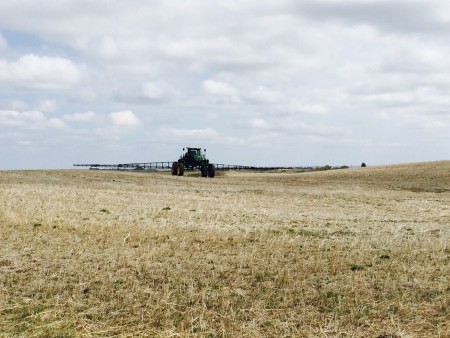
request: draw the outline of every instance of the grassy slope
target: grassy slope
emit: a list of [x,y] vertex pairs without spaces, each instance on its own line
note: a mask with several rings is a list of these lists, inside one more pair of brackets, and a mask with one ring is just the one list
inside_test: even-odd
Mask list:
[[32,171],[0,172],[0,336],[81,336],[154,335],[163,337],[171,335],[212,337],[261,336],[449,337],[450,305],[450,243],[450,161],[419,164],[310,173],[231,173],[212,179],[189,177],[173,177],[167,174],[84,171]]

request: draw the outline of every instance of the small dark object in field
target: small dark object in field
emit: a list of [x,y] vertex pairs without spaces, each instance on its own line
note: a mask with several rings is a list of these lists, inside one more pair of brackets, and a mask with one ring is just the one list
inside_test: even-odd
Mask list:
[[6,259],[4,260],[0,260],[0,267],[4,266],[8,266],[12,265],[12,262],[10,260]]
[[362,162],[361,167],[366,167],[366,166],[365,162]]
[[364,269],[364,266],[356,265],[352,265],[351,268],[352,271],[359,271]]
[[257,282],[261,282],[263,281],[265,276],[264,273],[258,273],[255,277],[255,278]]

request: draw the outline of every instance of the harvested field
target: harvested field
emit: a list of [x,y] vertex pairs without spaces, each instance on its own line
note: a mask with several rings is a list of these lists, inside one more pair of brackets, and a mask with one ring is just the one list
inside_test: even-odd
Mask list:
[[228,172],[213,179],[171,176],[167,173],[142,173],[78,170],[56,171],[0,171],[0,337],[140,336],[245,337],[450,337],[450,161],[381,167],[305,173]]

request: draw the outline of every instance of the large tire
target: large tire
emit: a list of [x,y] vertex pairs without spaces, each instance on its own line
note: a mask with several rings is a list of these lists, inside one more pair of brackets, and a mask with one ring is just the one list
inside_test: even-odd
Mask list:
[[178,163],[178,176],[183,176],[184,174],[184,165],[182,163]]
[[208,173],[207,168],[202,167],[201,170],[201,177],[207,177]]
[[171,172],[173,176],[178,175],[178,162],[174,162],[172,165],[172,167]]
[[213,164],[209,164],[208,167],[208,173],[207,171],[208,177],[213,178],[215,177],[215,166]]

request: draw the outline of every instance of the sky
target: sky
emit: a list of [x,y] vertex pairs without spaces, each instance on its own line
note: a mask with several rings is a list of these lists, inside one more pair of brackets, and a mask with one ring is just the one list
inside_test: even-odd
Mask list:
[[121,163],[177,160],[184,147],[205,147],[207,156],[214,163],[267,166],[350,165],[378,165],[443,160],[450,160],[450,3],[446,0],[191,0],[107,0],[16,0],[0,2],[0,169],[70,169],[74,163]]

